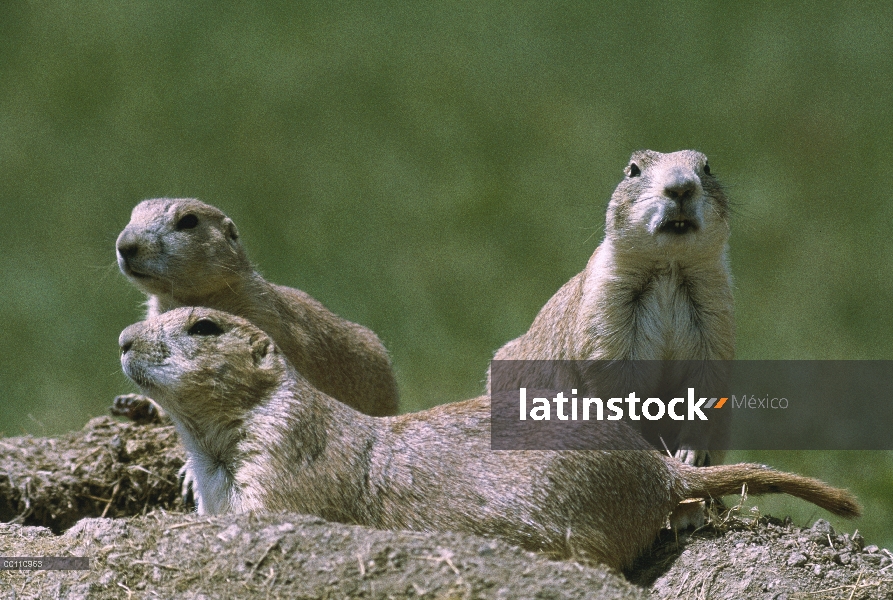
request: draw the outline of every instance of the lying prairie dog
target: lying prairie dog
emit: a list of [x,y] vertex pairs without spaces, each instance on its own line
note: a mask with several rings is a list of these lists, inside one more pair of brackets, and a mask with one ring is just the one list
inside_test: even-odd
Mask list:
[[628,426],[617,421],[595,430],[606,446],[637,447],[641,450],[557,451],[490,451],[490,405],[487,396],[395,417],[369,418],[317,390],[289,364],[270,336],[242,318],[208,308],[182,307],[125,328],[119,339],[123,371],[170,414],[183,440],[195,481],[199,512],[292,511],[384,529],[453,530],[500,537],[528,549],[568,556],[584,556],[622,570],[649,546],[681,500],[738,493],[745,484],[751,494],[785,493],[800,497],[840,516],[858,516],[860,508],[851,494],[812,479],[752,464],[695,468],[656,452]]

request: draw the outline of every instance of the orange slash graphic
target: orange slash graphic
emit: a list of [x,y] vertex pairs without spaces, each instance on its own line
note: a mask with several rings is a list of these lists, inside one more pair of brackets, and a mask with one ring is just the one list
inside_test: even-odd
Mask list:
[[714,407],[716,409],[718,409],[722,407],[728,398],[722,397],[719,401]]

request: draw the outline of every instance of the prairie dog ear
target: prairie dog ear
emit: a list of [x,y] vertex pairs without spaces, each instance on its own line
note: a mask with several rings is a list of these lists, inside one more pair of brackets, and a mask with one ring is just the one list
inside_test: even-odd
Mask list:
[[254,365],[261,369],[270,369],[275,365],[277,356],[279,352],[274,343],[269,338],[261,337],[251,342],[251,353]]
[[234,247],[238,245],[239,233],[237,228],[234,222],[230,218],[226,217],[223,222],[223,228],[228,241]]

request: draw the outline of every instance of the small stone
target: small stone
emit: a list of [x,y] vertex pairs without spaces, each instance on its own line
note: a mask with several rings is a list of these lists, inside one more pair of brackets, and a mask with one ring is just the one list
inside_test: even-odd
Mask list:
[[828,546],[830,543],[830,537],[835,535],[833,528],[827,520],[819,519],[814,523],[809,532],[808,536],[809,540],[815,543]]
[[845,581],[850,578],[842,571],[838,570],[832,570],[827,573],[827,578],[840,581]]
[[879,551],[879,547],[876,545],[871,545],[864,548],[863,552],[871,554],[875,554]]
[[823,519],[818,519],[809,530],[814,533],[819,533],[823,535],[827,535],[834,536],[835,534],[834,529],[828,521]]
[[807,563],[808,558],[803,554],[798,552],[793,552],[789,557],[787,561],[787,565],[793,567],[798,567],[803,565]]
[[823,561],[830,561],[835,563],[840,564],[840,557],[838,552],[831,548],[828,548],[822,551],[820,556]]

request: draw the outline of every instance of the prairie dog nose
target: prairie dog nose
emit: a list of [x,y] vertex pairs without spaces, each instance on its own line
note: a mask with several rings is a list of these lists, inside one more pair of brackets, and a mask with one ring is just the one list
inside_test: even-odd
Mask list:
[[122,331],[119,337],[119,344],[122,357],[129,352],[133,345],[138,332],[140,330],[139,323],[128,326]]
[[680,204],[695,196],[700,189],[700,181],[695,172],[678,169],[674,169],[665,179],[663,192],[665,196],[676,201]]
[[120,234],[116,242],[116,250],[121,257],[125,259],[133,258],[138,253],[140,244],[137,236],[126,230]]

